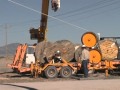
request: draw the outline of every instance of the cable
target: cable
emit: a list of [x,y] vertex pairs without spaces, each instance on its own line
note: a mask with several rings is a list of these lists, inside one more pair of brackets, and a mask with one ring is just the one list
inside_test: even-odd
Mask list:
[[[92,10],[88,10],[80,14],[88,13],[86,12],[91,11],[101,8],[103,8],[116,3],[116,2],[112,3],[107,5],[108,6],[104,5],[103,7],[93,8]],[[97,2],[88,6],[86,6],[90,8],[91,5],[99,5],[105,3],[105,1],[103,0],[98,2]],[[38,21],[36,20],[31,20],[34,21]],[[81,7],[84,8],[85,10],[85,7]],[[69,15],[68,19],[70,17]],[[111,2],[110,0],[108,1]],[[79,10],[78,8],[77,10]],[[81,9],[81,8],[80,7],[80,9]],[[87,8],[86,7],[86,9],[87,9]],[[75,11],[76,11],[76,10],[75,9]],[[68,13],[68,12],[67,11],[67,13]],[[95,14],[94,13],[94,15],[95,15]],[[73,15],[72,14],[72,16],[73,16]],[[83,18],[82,17],[82,19],[83,19]],[[20,24],[19,23],[19,25],[20,25]]]
[[[81,7],[81,8],[72,11],[65,12],[64,14],[60,14],[53,17],[56,17],[56,16],[65,16],[65,17],[61,17],[66,19],[66,18],[71,18],[73,15],[74,17],[76,16],[79,15],[79,16],[83,14],[87,13],[92,11],[96,11],[98,9],[104,8],[114,4],[119,3],[119,1],[116,2],[113,2],[113,0],[109,0],[107,1],[107,0],[101,0],[102,1],[96,2],[91,4],[92,4],[87,6],[87,7],[84,6],[84,7]],[[96,6],[98,6],[102,4],[102,7],[96,7]],[[106,2],[107,2],[107,5],[104,5],[104,2],[106,4]],[[109,5],[108,3],[110,3]],[[96,7],[95,9],[94,7]],[[86,10],[85,12],[84,10]],[[81,11],[83,11],[82,13]],[[72,14],[71,16],[70,14]],[[53,22],[54,20],[52,20]],[[80,10],[80,13],[79,10]],[[108,2],[109,1],[109,2]],[[112,2],[112,3],[111,2]],[[103,6],[104,5],[104,6]],[[83,18],[82,18],[83,19]]]
[[[32,20],[20,22],[18,22],[18,25],[20,25],[22,23],[23,24],[24,23],[28,23],[29,21],[33,22],[31,23],[38,22],[38,19],[34,20]],[[62,14],[59,14],[52,17],[60,16],[63,16],[68,14],[73,13],[73,11],[68,11],[70,12],[66,12]],[[100,1],[96,3],[94,3],[88,6],[87,7],[93,6],[97,4],[97,3],[101,3],[102,5],[103,1],[105,2],[105,0],[100,0],[102,1]],[[78,10],[81,9],[82,10],[86,7],[83,7],[75,10],[74,11],[74,12]],[[17,24],[16,22],[15,24]],[[106,0],[106,1],[107,1],[108,0]],[[54,21],[54,20],[53,19],[53,21]],[[20,24],[19,24],[19,23],[20,23]]]
[[92,7],[93,7],[97,6],[106,2],[108,0],[103,0],[95,3],[93,3],[90,5],[79,8],[75,10],[70,11],[57,15],[54,16],[57,17],[55,16],[60,16],[63,15],[61,16],[67,15],[74,14],[72,13],[78,12],[82,10],[83,10],[83,11]]
[[[70,11],[63,14],[60,14],[53,17],[59,16],[63,16],[71,13],[73,14],[73,12],[75,12],[81,9],[82,10],[89,8],[91,8],[91,6],[103,4],[104,3],[108,1],[106,0],[101,0],[101,1],[93,3],[93,4],[87,6],[87,8],[83,7],[75,10],[74,11]],[[24,23],[28,23],[30,21],[26,21],[24,22],[19,22],[18,25],[23,24]],[[38,23],[38,19],[34,20],[29,20],[32,21],[33,24],[35,22]],[[80,14],[84,14],[84,12],[82,13]],[[73,16],[72,14],[71,18]],[[70,17],[65,17],[68,18]],[[75,15],[77,15],[76,13]],[[53,19],[52,21],[54,21]],[[87,12],[85,12],[85,13],[86,13]],[[15,22],[15,24],[16,24],[16,23]],[[21,24],[19,24],[19,23],[20,23]]]
[[[84,7],[74,10],[74,12],[80,9],[87,9],[89,7],[90,8],[90,6],[99,5],[105,3],[107,0],[105,1],[105,0],[101,0],[102,1],[96,2],[92,4],[87,6],[87,8]],[[62,16],[68,13],[72,13],[73,11],[70,11],[63,14],[56,15],[56,16]],[[29,21],[25,21],[25,22],[19,22],[20,24],[17,24],[19,25],[24,23],[28,23]],[[38,19],[35,20],[31,20],[32,21],[32,23],[35,23],[33,21],[35,21],[35,22],[38,23],[38,22],[36,22],[36,21],[38,21]],[[97,14],[94,14],[94,16],[97,15],[98,13]],[[111,0],[108,1],[111,2]],[[84,14],[84,13],[81,13],[81,14]],[[90,17],[89,15],[88,17]],[[98,9],[98,8],[97,8]],[[94,9],[93,10],[94,10]],[[90,11],[91,11],[91,10]],[[86,13],[86,12],[85,12]],[[73,15],[72,15],[73,16]],[[55,17],[55,16],[54,16]],[[68,18],[69,18],[69,17]],[[83,19],[83,18],[82,19]],[[54,21],[54,20],[53,20]],[[72,21],[73,21],[73,20]],[[16,24],[16,23],[15,23]],[[15,26],[15,25],[14,26]]]
[[21,4],[13,1],[12,0],[8,0],[9,2],[13,2],[12,3],[20,6],[30,10],[40,14],[42,14],[49,17],[64,23],[69,25],[72,26],[76,27],[77,28],[81,29],[85,31],[90,31],[86,29],[76,25],[69,23],[58,18],[56,18],[52,16],[46,14],[38,11],[36,10]]
[[[88,16],[79,18],[81,20],[83,19],[87,19],[88,17],[92,17],[98,15],[108,12],[113,11],[111,10],[115,10],[119,8],[120,8],[120,6],[118,7],[116,7],[109,10],[104,10],[104,11],[93,14],[92,14]],[[73,20],[71,21],[74,21],[78,20],[78,18]]]
[[110,3],[110,4],[99,7],[93,8],[92,9],[88,8],[88,10],[81,12],[72,13],[72,15],[68,15],[65,17],[63,18],[71,18],[72,16],[84,14],[89,12],[94,11],[98,9],[104,8],[110,6],[119,2],[120,2],[120,1],[115,1],[117,2]]

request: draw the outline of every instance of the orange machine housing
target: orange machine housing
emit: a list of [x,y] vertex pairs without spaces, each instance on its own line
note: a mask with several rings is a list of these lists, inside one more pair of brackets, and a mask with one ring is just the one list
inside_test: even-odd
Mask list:
[[21,72],[26,72],[30,71],[30,68],[28,67],[23,67],[23,62],[26,52],[28,46],[26,45],[28,44],[22,44],[24,45],[21,44],[19,45],[18,46],[16,50],[16,52],[14,56],[13,63],[11,64],[7,64],[7,66],[11,68],[16,72],[23,73]]

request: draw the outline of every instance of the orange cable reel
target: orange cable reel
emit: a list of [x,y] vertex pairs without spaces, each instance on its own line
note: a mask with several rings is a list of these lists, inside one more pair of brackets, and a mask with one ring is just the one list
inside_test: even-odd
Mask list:
[[97,43],[98,41],[98,37],[95,33],[91,32],[87,32],[83,34],[81,40],[83,45],[85,45],[85,46],[90,48],[94,47]]
[[102,57],[102,56],[99,50],[95,49],[91,49],[93,50],[90,50],[90,63],[95,64],[97,64],[101,61]]

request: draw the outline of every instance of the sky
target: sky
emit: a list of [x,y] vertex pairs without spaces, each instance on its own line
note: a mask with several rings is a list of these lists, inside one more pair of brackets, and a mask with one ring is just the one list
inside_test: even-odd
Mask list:
[[[110,37],[114,37],[115,36],[120,37],[120,0],[61,0],[60,9],[56,12],[54,12],[51,8],[51,3],[48,4],[50,4],[49,9],[48,23],[47,40],[52,42],[60,40],[69,40],[74,43],[81,43],[81,38],[84,33],[91,31],[95,33],[100,33],[101,37]],[[29,30],[32,26],[33,27],[37,29],[40,25],[41,15],[41,11],[42,3],[41,5],[42,0],[0,0],[0,46],[1,46],[12,43],[22,43],[22,44],[26,43],[33,44],[38,42],[35,40],[31,40],[30,37]],[[13,4],[11,1],[16,2],[14,3]],[[16,3],[18,3],[21,5],[15,4]],[[22,5],[24,6],[19,6]],[[50,18],[53,17],[55,18]]]

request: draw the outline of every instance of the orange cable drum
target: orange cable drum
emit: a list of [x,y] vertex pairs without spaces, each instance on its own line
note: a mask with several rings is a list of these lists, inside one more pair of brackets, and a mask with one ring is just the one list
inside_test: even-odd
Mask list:
[[90,50],[90,63],[92,63],[96,64],[100,62],[102,57],[100,52],[98,50],[94,49],[92,50]]
[[83,45],[87,46],[88,47],[94,47],[98,41],[98,38],[96,34],[92,32],[87,32],[83,34],[81,40]]

